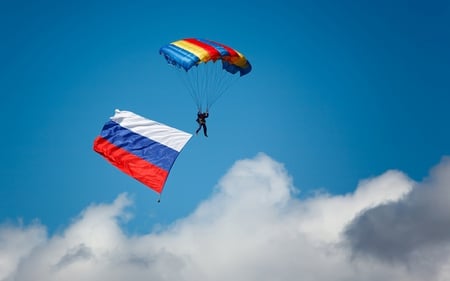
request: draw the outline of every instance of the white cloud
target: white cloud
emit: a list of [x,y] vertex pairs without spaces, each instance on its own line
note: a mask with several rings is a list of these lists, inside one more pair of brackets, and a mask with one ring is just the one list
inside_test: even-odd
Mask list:
[[401,200],[377,206],[363,213],[349,225],[346,231],[347,239],[352,248],[354,254],[360,257],[369,257],[388,262],[406,264],[411,267],[418,268],[430,275],[440,271],[440,267],[449,263],[450,247],[450,158],[444,158],[440,164],[431,171],[431,175],[417,186]]
[[10,280],[7,276],[12,276],[17,269],[18,264],[32,253],[32,251],[46,240],[46,229],[36,223],[28,227],[24,227],[21,222],[18,226],[10,225],[0,225],[0,280]]
[[[358,218],[379,207],[407,200],[417,187],[413,181],[399,171],[389,171],[377,177],[361,181],[353,194],[335,195],[320,193],[303,201],[295,197],[296,192],[292,180],[283,166],[264,154],[259,154],[255,158],[238,161],[219,182],[214,192],[209,199],[201,203],[193,213],[159,231],[137,236],[128,236],[122,231],[120,222],[127,219],[126,207],[132,203],[126,195],[121,195],[111,204],[90,206],[60,234],[48,238],[43,225],[21,226],[4,226],[0,228],[0,281],[52,280],[110,280],[177,280],[181,281],[216,280],[272,280],[397,280],[421,280],[421,268],[412,269],[400,263],[387,263],[375,258],[355,257],[353,245],[348,242],[348,226],[357,227]],[[449,268],[440,263],[434,270],[436,280],[448,280]],[[447,186],[450,179],[438,177],[437,186]],[[440,252],[439,258],[448,260],[450,256],[448,252]]]

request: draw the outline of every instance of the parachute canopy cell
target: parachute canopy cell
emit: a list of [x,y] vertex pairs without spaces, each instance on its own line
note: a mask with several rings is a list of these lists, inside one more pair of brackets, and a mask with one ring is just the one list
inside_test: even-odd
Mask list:
[[245,56],[236,50],[225,45],[214,41],[196,38],[187,38],[170,43],[160,48],[160,54],[162,54],[169,63],[188,71],[194,66],[202,63],[206,63],[210,61],[214,62],[218,60],[222,61],[222,65],[223,69],[232,74],[239,72],[240,76],[244,76],[250,72],[252,68],[250,62],[245,57]]
[[124,111],[116,110],[115,114],[104,126],[99,136],[97,136],[94,142],[93,149],[113,165],[125,173],[144,184],[159,194],[162,192],[165,183],[171,169],[177,157],[192,135],[182,131],[143,117],[129,111]]

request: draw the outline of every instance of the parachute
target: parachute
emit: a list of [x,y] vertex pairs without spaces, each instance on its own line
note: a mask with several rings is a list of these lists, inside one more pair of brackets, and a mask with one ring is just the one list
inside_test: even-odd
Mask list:
[[116,110],[114,115],[104,126],[100,134],[94,141],[93,149],[113,165],[123,172],[134,178],[161,195],[165,183],[171,169],[176,159],[183,148],[192,136],[191,134],[187,133],[152,120],[147,119],[132,112]]
[[212,106],[238,78],[247,74],[251,71],[252,67],[249,61],[239,52],[221,43],[209,40],[196,38],[187,38],[170,43],[160,48],[159,53],[164,56],[168,63],[179,69],[179,73],[196,105],[199,112],[204,108],[208,111]]

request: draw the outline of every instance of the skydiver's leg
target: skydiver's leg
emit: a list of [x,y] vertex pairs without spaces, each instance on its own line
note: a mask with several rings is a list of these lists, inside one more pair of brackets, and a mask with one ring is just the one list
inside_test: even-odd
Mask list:
[[197,130],[196,129],[196,133],[197,135],[200,130],[202,126],[200,124]]
[[208,136],[207,133],[207,128],[205,124],[203,124],[204,135],[207,137]]

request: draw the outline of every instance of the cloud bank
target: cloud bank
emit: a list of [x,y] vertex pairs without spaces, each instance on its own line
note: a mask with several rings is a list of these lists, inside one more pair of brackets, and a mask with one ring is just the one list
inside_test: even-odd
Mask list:
[[0,226],[0,281],[55,280],[110,280],[177,280],[182,281],[215,280],[219,281],[284,280],[325,280],[378,280],[425,280],[450,280],[450,208],[447,202],[450,198],[450,160],[446,158],[434,168],[426,180],[417,184],[399,171],[388,171],[379,176],[361,181],[353,193],[342,195],[319,193],[306,199],[299,199],[291,177],[282,165],[262,153],[253,158],[237,161],[218,183],[212,196],[200,204],[193,213],[157,231],[135,236],[128,235],[121,229],[122,222],[128,219],[127,207],[133,204],[126,194],[119,195],[113,203],[89,206],[62,232],[49,237],[44,226],[37,223],[28,226],[7,224]]
[[[422,182],[417,184],[411,192],[402,200],[377,206],[363,213],[350,223],[345,232],[348,241],[356,257],[368,256],[388,263],[405,263],[411,267],[428,268],[432,273],[441,266],[450,265],[450,158],[444,158],[440,164],[431,171],[430,176]],[[447,266],[446,280],[450,280],[450,267]]]

